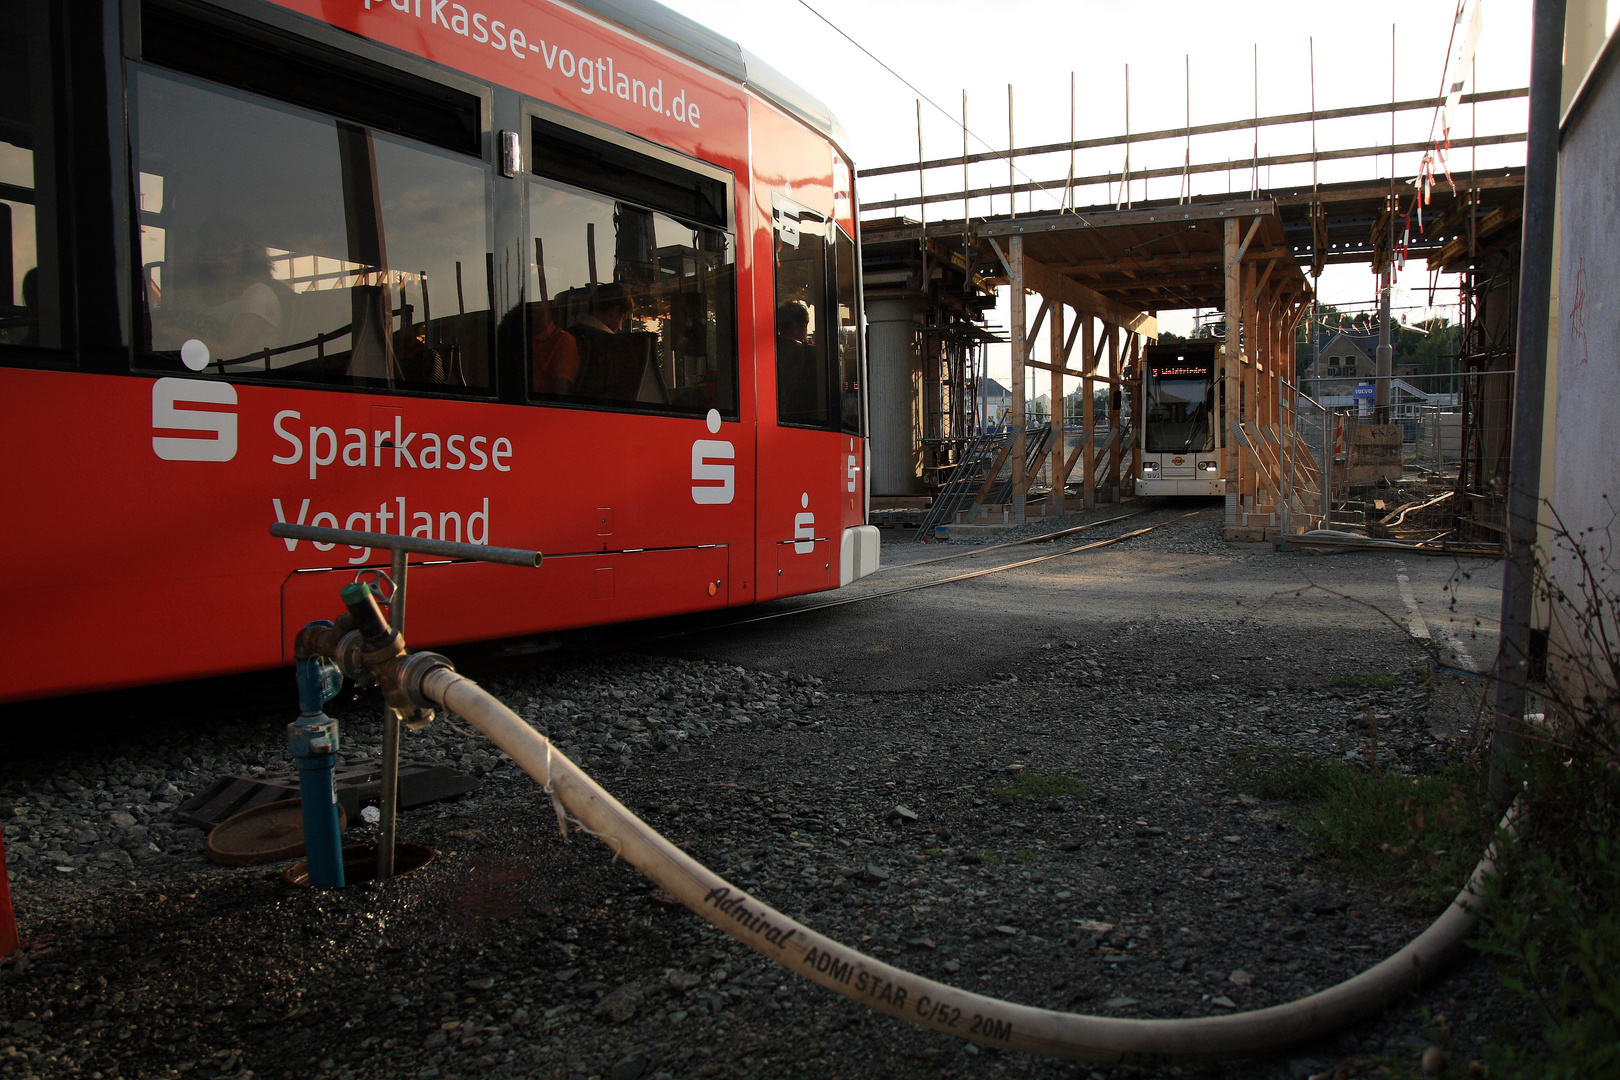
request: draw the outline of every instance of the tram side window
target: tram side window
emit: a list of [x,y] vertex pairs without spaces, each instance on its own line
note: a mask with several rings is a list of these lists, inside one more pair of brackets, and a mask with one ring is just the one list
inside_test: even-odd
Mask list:
[[58,347],[62,344],[53,212],[54,174],[50,140],[52,134],[50,73],[47,67],[49,14],[45,2],[0,3],[0,345]]
[[235,90],[142,66],[132,72],[132,132],[138,176],[141,294],[144,301],[146,362],[152,368],[281,381],[486,395],[492,383],[487,166],[473,158]]
[[842,328],[828,301],[828,248],[825,224],[806,213],[793,214],[779,209],[774,238],[776,362],[779,424],[837,430],[843,408],[839,399],[839,373],[832,346]]
[[532,395],[540,400],[659,412],[736,415],[735,264],[728,232],[695,225],[635,203],[544,179],[531,179],[529,193],[529,233],[533,247],[527,305]]
[[861,338],[856,277],[858,255],[853,240],[839,228],[833,225],[837,316],[837,349],[842,431],[854,434],[861,433]]

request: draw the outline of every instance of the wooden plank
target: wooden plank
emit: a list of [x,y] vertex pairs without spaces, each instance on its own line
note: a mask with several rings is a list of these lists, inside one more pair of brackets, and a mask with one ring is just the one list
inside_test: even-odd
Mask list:
[[[1332,119],[1434,109],[1439,102],[1431,98],[1419,98],[1388,104],[1352,106],[1212,123],[1120,135],[1101,136],[1080,140],[1044,144],[941,158],[858,170],[861,178],[949,167],[956,168],[964,164],[1006,160],[1010,153],[1014,157],[1039,155],[1174,139],[1183,139],[1192,136]],[[1461,105],[1529,97],[1525,87],[1462,95]]]
[[1241,262],[1261,224],[1266,219],[1258,214],[1251,223],[1232,260]]
[[[1116,271],[1124,263],[1129,263],[1134,270],[1155,274],[1155,278],[1179,271],[1198,270],[1215,270],[1219,268],[1222,254],[1218,251],[1210,251],[1192,255],[1169,254],[1158,256],[1135,256],[1048,265],[1063,274]],[[1267,259],[1295,259],[1295,251],[1286,247],[1271,247],[1249,252],[1247,256],[1257,261]]]
[[[1107,322],[1156,339],[1159,333],[1156,319],[1141,312],[1134,310],[1079,283],[1026,256],[1023,260],[1023,279],[1025,287],[1046,297],[1066,303],[1082,314],[1093,314]],[[1023,238],[1015,237],[1020,243]]]
[[[1260,167],[1367,158],[1379,158],[1394,154],[1420,153],[1432,149],[1432,141],[1384,144],[1336,150],[1320,150],[1262,156],[1254,163]],[[947,202],[960,202],[964,197],[977,198],[1014,192],[1020,194],[1049,189],[1050,183],[1031,181],[1021,184],[1001,185],[915,197],[898,197],[861,204],[862,212]],[[1184,167],[1179,165],[1139,170],[1132,173],[1132,179],[1151,179],[1226,172],[1233,164],[1223,160]],[[1525,143],[1526,132],[1465,137],[1452,140],[1451,149]],[[1121,173],[1112,171],[1075,178],[1074,187],[1079,188],[1119,181]]]
[[1082,456],[1083,444],[1076,444],[1068,453],[1064,461],[1062,469],[1062,477],[1059,483],[1067,483],[1076,462]]
[[972,504],[975,509],[983,504],[996,483],[1009,455],[1011,443],[1002,446],[990,468],[987,477],[981,484]]
[[1039,335],[1051,307],[1051,300],[1043,295],[1033,325],[1027,332],[1025,336],[1026,340],[1025,362],[1028,363],[1033,354],[1035,342]]
[[[1272,258],[1266,262],[1265,269],[1249,298],[1250,303],[1254,303],[1259,293],[1266,285],[1270,278],[1272,273],[1276,266],[1278,261],[1276,258]],[[1258,262],[1258,258],[1254,261]]]

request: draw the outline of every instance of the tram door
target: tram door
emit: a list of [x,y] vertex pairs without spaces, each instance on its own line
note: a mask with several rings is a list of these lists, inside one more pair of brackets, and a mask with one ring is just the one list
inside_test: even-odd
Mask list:
[[860,480],[855,449],[859,443],[858,328],[855,293],[854,245],[833,221],[779,193],[773,198],[772,237],[773,300],[770,326],[761,325],[761,336],[772,344],[774,363],[764,365],[774,376],[774,392],[767,394],[761,378],[760,466],[759,533],[761,599],[838,587],[840,583],[840,546],[849,508],[864,504],[851,494]]

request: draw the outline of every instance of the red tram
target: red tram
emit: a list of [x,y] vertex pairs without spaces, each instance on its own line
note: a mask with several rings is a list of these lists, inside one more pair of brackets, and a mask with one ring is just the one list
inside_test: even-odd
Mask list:
[[[0,9],[0,312],[0,440],[9,537],[0,588],[8,700],[251,670],[289,663],[296,629],[332,612],[337,586],[388,553],[270,538],[276,521],[543,550],[540,570],[424,560],[411,571],[411,639],[423,645],[533,634],[833,589],[876,569],[877,532],[865,523],[864,365],[852,168],[824,107],[736,45],[647,0],[144,0],[13,0]],[[118,635],[90,661],[75,640],[92,626]]]

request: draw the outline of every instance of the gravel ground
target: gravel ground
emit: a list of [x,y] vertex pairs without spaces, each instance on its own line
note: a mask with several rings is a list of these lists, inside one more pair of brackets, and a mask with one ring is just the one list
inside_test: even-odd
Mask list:
[[[1339,879],[1305,851],[1288,807],[1234,794],[1225,763],[1241,745],[1282,744],[1325,757],[1359,754],[1365,715],[1380,718],[1380,761],[1431,770],[1470,721],[1464,688],[1440,678],[1420,687],[1425,654],[1385,621],[1349,611],[1334,641],[1306,641],[1276,609],[1240,605],[1202,617],[1128,618],[1052,633],[995,675],[882,693],[844,684],[837,673],[762,671],[699,655],[626,655],[566,660],[485,680],[493,690],[637,812],[704,863],[786,913],[886,961],[943,981],[1029,1004],[1116,1016],[1203,1016],[1282,1003],[1363,970],[1408,940],[1428,918]],[[1153,1069],[1082,1066],[984,1049],[873,1014],[758,958],[659,894],[594,840],[558,838],[549,803],[485,741],[452,717],[406,739],[407,756],[453,764],[481,778],[480,793],[402,814],[402,837],[437,847],[437,862],[394,883],[320,894],[282,886],[278,868],[225,869],[204,860],[202,832],[172,822],[175,804],[222,773],[284,769],[283,713],[237,708],[229,720],[161,721],[85,746],[15,761],[0,784],[0,810],[24,951],[0,963],[0,1077],[565,1077],[769,1077],[807,1072],[834,1077],[1292,1077],[1360,1074],[1374,1058],[1414,1062],[1440,1026],[1463,1058],[1514,1015],[1495,999],[1489,968],[1471,960],[1385,1016],[1281,1059]],[[1210,565],[1242,563],[1288,587],[1299,558],[1218,543],[1218,517],[1206,514],[1126,543]],[[349,758],[375,752],[380,735],[375,697],[334,701]],[[1343,657],[1402,678],[1391,692],[1329,688],[1322,669]],[[1039,594],[1051,568],[1089,555],[984,580]],[[1208,656],[1214,641],[1227,646],[1219,675],[1192,665],[1175,674],[1155,658]],[[828,634],[820,614],[772,624],[777,634]],[[841,609],[836,633],[860,635],[864,604]],[[50,715],[44,705],[26,707],[8,723]],[[907,595],[925,605],[954,587]]]

